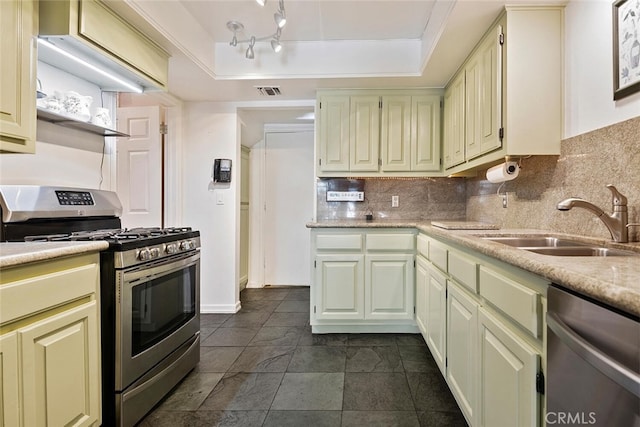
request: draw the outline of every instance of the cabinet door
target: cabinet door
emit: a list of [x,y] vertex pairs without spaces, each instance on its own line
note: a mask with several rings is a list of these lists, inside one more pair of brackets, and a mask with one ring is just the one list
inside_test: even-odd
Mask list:
[[24,1],[0,1],[0,11],[2,34],[0,41],[0,50],[2,57],[0,64],[0,152],[14,152],[31,153],[35,152],[36,127],[36,55],[35,38],[37,23],[36,1],[26,0]]
[[364,255],[356,254],[341,254],[339,255],[316,255],[315,280],[315,299],[314,314],[317,319],[364,319]]
[[477,416],[478,372],[477,346],[478,324],[478,303],[452,281],[447,281],[448,290],[447,299],[447,367],[446,378],[451,390],[467,420],[470,425],[475,425]]
[[445,375],[446,341],[446,278],[436,270],[436,268],[430,265],[428,270],[429,274],[426,294],[427,300],[427,335],[426,342],[442,374]]
[[469,60],[465,68],[466,78],[465,84],[466,102],[466,121],[465,159],[469,160],[488,152],[501,147],[502,143],[500,132],[502,125],[502,47],[500,43],[500,36],[503,28],[499,25],[496,30],[491,32],[481,43],[477,50]]
[[381,169],[384,171],[411,171],[411,96],[382,96],[382,123],[381,127],[382,165]]
[[411,171],[436,171],[440,170],[440,146],[441,142],[440,123],[440,96],[412,96],[411,101]]
[[350,121],[349,125],[350,131],[349,161],[351,171],[378,171],[380,135],[380,100],[379,96],[366,96],[351,96],[350,101]]
[[414,255],[404,254],[377,254],[375,255],[367,255],[365,259],[365,319],[414,319]]
[[72,425],[81,426],[99,424],[100,418],[100,354],[97,312],[97,304],[95,300],[47,318],[19,330],[23,381],[24,410],[23,414],[25,425]]
[[20,417],[19,393],[18,354],[18,341],[16,332],[12,332],[0,337],[0,426],[17,426],[21,425],[19,421]]
[[540,354],[516,336],[499,321],[481,307],[479,311],[480,369],[480,378],[481,384],[479,406],[479,426],[539,426],[539,396],[536,390],[535,380],[539,367]]
[[350,101],[349,96],[337,95],[322,96],[319,101],[318,140],[319,150],[318,154],[319,158],[319,170],[322,172],[349,172],[349,132],[350,110]]
[[459,164],[465,161],[465,74],[463,71],[452,83],[445,93],[445,117],[446,117],[444,138],[445,168],[451,167]]
[[428,268],[428,262],[423,257],[419,256],[416,259],[416,291],[415,295],[416,301],[415,300],[416,313],[416,322],[426,341],[427,333],[427,318],[428,314],[427,299],[427,290],[429,277]]

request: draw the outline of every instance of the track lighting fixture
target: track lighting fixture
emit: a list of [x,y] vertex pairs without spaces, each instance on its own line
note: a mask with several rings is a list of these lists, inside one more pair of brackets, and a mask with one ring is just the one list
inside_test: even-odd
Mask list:
[[[244,56],[248,59],[255,59],[255,54],[254,49],[256,41],[265,41],[270,40],[272,49],[277,53],[282,50],[282,44],[280,43],[281,31],[286,24],[286,15],[284,5],[284,0],[279,0],[277,10],[274,14],[274,19],[276,26],[276,31],[272,34],[266,36],[258,37],[253,35],[249,38],[238,40],[238,34],[244,32],[244,25],[238,21],[227,21],[227,27],[233,34],[230,46],[235,47],[239,44],[244,43],[250,43]],[[264,6],[268,0],[255,0],[260,6]]]

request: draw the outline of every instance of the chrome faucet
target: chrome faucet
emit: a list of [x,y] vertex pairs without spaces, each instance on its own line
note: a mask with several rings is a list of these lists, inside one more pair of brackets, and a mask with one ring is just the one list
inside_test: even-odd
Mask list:
[[624,243],[628,242],[628,221],[627,198],[618,191],[612,184],[606,186],[612,193],[612,214],[607,214],[601,209],[595,205],[581,198],[568,198],[558,203],[557,210],[567,211],[575,207],[580,207],[589,210],[598,216],[608,229],[611,234],[613,241]]

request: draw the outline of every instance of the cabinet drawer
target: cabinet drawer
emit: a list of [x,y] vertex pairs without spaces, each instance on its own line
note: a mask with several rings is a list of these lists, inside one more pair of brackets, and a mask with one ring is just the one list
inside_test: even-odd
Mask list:
[[477,263],[473,260],[451,250],[448,255],[448,271],[451,276],[456,279],[457,282],[465,286],[474,293],[477,293]]
[[330,250],[353,251],[362,251],[363,247],[363,238],[362,234],[320,234],[316,236],[316,250]]
[[428,259],[429,257],[428,248],[429,250],[429,241],[427,237],[423,235],[418,235],[417,238],[417,253]]
[[479,283],[480,294],[490,302],[497,308],[510,317],[531,333],[536,337],[540,337],[541,321],[541,312],[540,295],[536,292],[502,275],[483,266],[480,266]]
[[84,265],[74,265],[78,261],[70,260],[64,260],[45,263],[40,266],[18,267],[3,272],[3,282],[0,288],[0,323],[10,322],[96,293],[99,279],[99,262],[98,255],[87,259],[95,262]]
[[413,252],[415,249],[415,235],[407,233],[381,234],[375,234],[367,233],[366,240],[366,250],[371,251],[383,251],[388,252],[392,251]]
[[431,240],[429,243],[429,260],[440,269],[445,272],[447,271],[447,259],[448,251],[446,247],[438,242]]

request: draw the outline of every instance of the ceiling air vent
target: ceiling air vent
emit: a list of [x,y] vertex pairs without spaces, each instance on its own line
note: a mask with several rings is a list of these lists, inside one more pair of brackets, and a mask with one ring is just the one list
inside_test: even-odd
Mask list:
[[259,93],[263,96],[277,96],[281,95],[281,92],[279,86],[255,86]]

